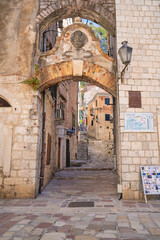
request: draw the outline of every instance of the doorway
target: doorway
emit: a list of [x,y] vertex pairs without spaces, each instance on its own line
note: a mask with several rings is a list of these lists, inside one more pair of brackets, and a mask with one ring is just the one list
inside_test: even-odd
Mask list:
[[70,167],[70,143],[69,139],[66,139],[66,167]]

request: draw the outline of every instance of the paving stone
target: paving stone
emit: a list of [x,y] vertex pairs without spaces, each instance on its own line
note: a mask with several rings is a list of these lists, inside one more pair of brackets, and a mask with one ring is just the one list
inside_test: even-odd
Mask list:
[[156,228],[148,228],[148,229],[151,233],[153,235],[160,235],[160,229]]
[[3,234],[8,231],[8,228],[0,228],[0,234]]
[[[50,184],[45,188],[41,195],[37,196],[36,201],[32,200],[26,204],[24,200],[0,200],[0,231],[1,235],[0,240],[12,240],[17,237],[21,240],[39,240],[48,233],[53,234],[57,233],[62,235],[55,235],[50,238],[54,240],[58,239],[75,240],[77,236],[89,239],[88,236],[100,240],[118,239],[119,240],[129,240],[133,239],[140,240],[160,240],[160,209],[152,206],[149,202],[150,208],[147,209],[136,201],[118,201],[117,192],[113,193],[112,187],[107,189],[108,182],[105,179],[108,173],[104,170],[102,175],[97,172],[92,174],[87,171],[80,174],[82,178],[77,178],[78,172],[75,173],[67,173],[73,177],[69,180],[51,180]],[[91,201],[103,206],[98,208],[66,208],[61,208],[62,203],[68,204],[70,202],[81,202],[83,201]],[[45,203],[46,207],[38,207],[38,211],[34,206],[36,203],[37,205]],[[114,205],[114,208],[105,208],[103,204]],[[128,204],[136,205],[136,209],[129,208]],[[90,174],[95,178],[86,178]],[[158,202],[153,200],[152,204]],[[98,180],[101,176],[102,181]],[[127,206],[123,206],[124,202]],[[28,206],[21,206],[29,204]]]
[[23,238],[18,237],[14,237],[13,240],[22,240]]
[[58,231],[61,232],[62,232],[66,233],[71,231],[72,227],[71,225],[65,225],[61,227],[60,227]]
[[58,226],[60,227],[65,225],[66,223],[63,221],[58,221],[53,225]]
[[[10,240],[12,238],[8,237],[0,237],[0,240]],[[21,239],[20,238],[20,240],[21,240]]]
[[80,236],[76,236],[75,240],[97,240],[97,238],[93,236],[89,236],[79,235]]
[[3,234],[3,237],[9,237],[13,236],[14,232],[7,232]]
[[126,227],[119,227],[118,229],[120,233],[136,233],[136,231],[134,229]]
[[51,226],[52,224],[51,223],[44,222],[40,223],[37,227],[36,225],[36,228],[47,228]]
[[105,238],[103,239],[108,238],[106,239],[111,238],[116,238],[116,235],[111,233],[97,233],[95,236],[98,238]]
[[87,228],[87,229],[94,230],[97,232],[99,232],[101,230],[101,226],[100,225],[90,224]]
[[24,225],[29,223],[31,220],[27,219],[25,219],[20,221],[19,220],[18,224]]
[[41,240],[65,240],[65,236],[67,236],[63,233],[53,232],[55,233],[46,233],[42,236]]
[[36,228],[31,232],[31,236],[37,235],[41,235],[44,229],[42,228]]

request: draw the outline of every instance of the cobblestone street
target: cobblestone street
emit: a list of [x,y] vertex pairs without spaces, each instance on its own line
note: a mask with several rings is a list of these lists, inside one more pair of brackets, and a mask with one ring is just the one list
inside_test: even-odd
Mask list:
[[0,239],[7,240],[57,240],[61,240],[65,239],[72,240],[94,240],[117,239],[134,240],[138,239],[149,240],[156,240],[160,239],[160,200],[149,200],[149,204],[145,204],[144,201],[128,201],[118,200],[118,195],[116,191],[116,173],[109,171],[73,171],[67,170],[56,173],[53,179],[40,195],[35,199],[0,200]]

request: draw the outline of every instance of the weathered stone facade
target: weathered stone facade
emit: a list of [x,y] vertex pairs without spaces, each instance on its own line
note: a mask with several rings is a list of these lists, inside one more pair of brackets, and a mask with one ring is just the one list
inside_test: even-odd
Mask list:
[[[30,0],[14,0],[10,1],[1,1],[0,6],[1,11],[0,40],[0,96],[10,102],[11,108],[0,108],[0,126],[3,127],[3,135],[0,139],[0,156],[4,157],[0,164],[1,170],[1,197],[35,197],[38,191],[39,185],[40,158],[41,148],[41,134],[42,122],[40,114],[41,110],[41,93],[33,91],[31,87],[20,83],[33,73],[34,65],[40,56],[39,43],[39,39],[44,29],[48,27],[52,21],[57,21],[65,18],[78,16],[95,21],[108,30],[112,36],[116,36],[117,50],[123,40],[127,40],[133,48],[132,62],[125,74],[123,82],[118,78],[123,67],[120,62],[118,56],[118,66],[115,66],[118,72],[115,74],[107,68],[109,62],[113,66],[111,59],[107,58],[102,62],[99,57],[104,57],[102,53],[98,50],[98,46],[93,38],[90,43],[94,44],[98,57],[88,59],[83,61],[83,73],[80,78],[73,74],[73,63],[72,58],[65,56],[68,62],[63,62],[58,59],[49,66],[45,64],[41,79],[44,84],[42,90],[60,81],[70,79],[91,81],[108,91],[112,88],[118,90],[117,95],[111,91],[110,92],[113,96],[117,97],[116,111],[117,115],[116,122],[116,129],[117,165],[118,169],[119,181],[123,186],[123,198],[137,198],[142,197],[140,190],[140,180],[139,169],[140,165],[159,165],[159,130],[160,80],[160,41],[159,37],[160,33],[160,1],[156,0],[152,1],[148,0],[112,0],[108,1],[104,0],[92,0],[88,1],[74,0],[61,0],[57,1],[51,0],[46,1]],[[153,113],[154,121],[154,132],[125,132],[125,112],[134,112]],[[128,91],[141,91],[142,101],[142,108],[129,108],[128,101]],[[74,32],[76,28],[91,36],[88,29],[79,24],[75,25],[71,28],[64,30],[64,39],[62,41],[66,40],[67,31]],[[110,75],[110,86],[107,88],[106,80],[108,81]],[[50,55],[54,55],[56,49],[52,50]],[[7,146],[8,151],[6,154],[6,149],[3,145]],[[6,135],[10,137],[6,141]],[[49,78],[52,74],[53,78]]]
[[[117,90],[115,74],[115,66],[114,59],[108,55],[104,54],[100,46],[98,39],[96,39],[94,34],[89,27],[82,23],[76,23],[67,27],[62,33],[61,37],[57,39],[56,44],[52,50],[44,53],[40,53],[36,56],[39,57],[39,62],[42,69],[40,76],[41,82],[39,87],[40,91],[64,80],[68,79],[72,79],[76,81],[80,81],[84,80],[97,85],[110,93],[116,98],[116,90]],[[84,47],[79,49],[74,46],[71,39],[77,30],[86,36],[87,40]]]
[[[112,140],[112,142],[114,137],[113,134],[113,103],[111,95],[110,94],[101,92],[103,93],[97,93],[94,97],[88,104],[88,135],[98,140]],[[108,101],[108,106],[106,101],[105,99],[109,100]]]

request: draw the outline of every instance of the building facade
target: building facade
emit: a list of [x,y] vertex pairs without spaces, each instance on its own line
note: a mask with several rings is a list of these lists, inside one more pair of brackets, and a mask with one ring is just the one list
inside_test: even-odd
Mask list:
[[107,93],[97,93],[94,97],[88,104],[88,134],[91,138],[92,137],[97,140],[104,140],[113,141],[114,137],[113,132],[113,104],[112,97]]
[[[114,97],[116,117],[115,127],[116,133],[116,153],[118,180],[122,188],[123,199],[137,199],[142,197],[140,173],[140,166],[147,165],[159,165],[160,119],[160,37],[160,13],[159,9],[160,1],[138,0],[102,0],[98,2],[93,0],[72,0],[68,1],[54,0],[13,0],[0,2],[1,15],[0,36],[0,96],[1,100],[0,115],[0,126],[1,130],[0,141],[0,175],[1,197],[35,197],[38,192],[40,179],[42,144],[43,140],[42,133],[43,124],[42,117],[43,101],[43,90],[65,80],[86,81],[93,83],[107,91]],[[79,23],[74,23],[70,28],[64,29],[54,48],[47,53],[42,52],[44,31],[53,23],[69,17],[73,19],[76,15],[96,22],[105,28],[116,41],[116,54],[114,59],[103,54],[93,33],[85,26]],[[133,49],[132,62],[121,79],[121,73],[124,67],[119,59],[118,50],[125,39]],[[40,63],[41,76],[38,91],[34,91],[32,87],[21,82],[34,75],[34,67],[37,61]],[[142,128],[137,129],[136,124],[129,124],[132,120],[142,124]],[[78,34],[82,36],[80,46],[76,41]],[[150,127],[145,124],[148,118],[151,123]],[[2,101],[6,101],[9,106],[3,105]],[[48,127],[49,134],[52,132]],[[70,40],[73,35],[73,41]]]
[[42,124],[43,126],[41,140],[42,138],[42,151],[41,158],[40,175],[44,182],[40,182],[40,191],[45,187],[52,177],[53,173],[57,170],[65,168],[70,166],[70,161],[75,159],[77,151],[77,124],[76,126],[77,118],[77,83],[72,81],[68,81],[56,85],[49,89],[45,91],[42,106],[43,106],[42,113]]

